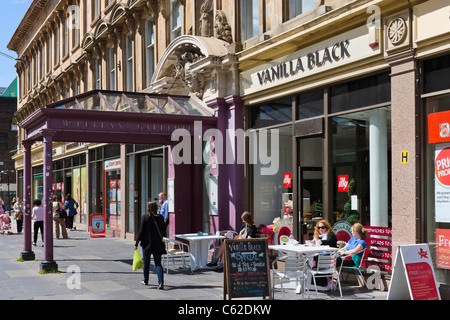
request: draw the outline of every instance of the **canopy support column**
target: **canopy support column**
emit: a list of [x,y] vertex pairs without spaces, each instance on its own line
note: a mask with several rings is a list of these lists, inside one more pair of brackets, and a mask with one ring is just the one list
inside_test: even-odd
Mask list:
[[21,253],[21,258],[25,261],[30,261],[35,260],[35,255],[32,250],[31,241],[31,212],[32,208],[31,189],[31,177],[32,173],[31,158],[31,151],[32,141],[21,141],[24,149],[24,174],[23,206],[24,214],[23,218],[24,222],[24,249]]

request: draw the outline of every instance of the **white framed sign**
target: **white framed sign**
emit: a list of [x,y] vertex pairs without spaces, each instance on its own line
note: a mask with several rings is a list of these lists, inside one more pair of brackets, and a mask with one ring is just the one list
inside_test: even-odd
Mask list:
[[387,300],[439,300],[441,299],[437,285],[436,278],[434,271],[431,255],[428,244],[403,245],[398,247],[393,271],[387,298]]
[[437,143],[435,149],[435,218],[436,222],[450,223],[450,143]]

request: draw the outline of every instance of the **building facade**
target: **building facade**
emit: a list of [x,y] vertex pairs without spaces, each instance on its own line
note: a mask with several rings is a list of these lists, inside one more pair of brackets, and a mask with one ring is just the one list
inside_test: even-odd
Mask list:
[[[169,173],[186,169],[172,160],[174,144],[134,144],[62,143],[53,145],[54,193],[74,193],[82,205],[77,222],[88,227],[89,213],[109,211],[109,232],[132,238],[146,201],[154,198],[162,190],[169,192],[174,184],[176,197],[171,216],[171,233],[239,229],[243,209],[253,212],[257,225],[270,225],[286,211],[293,214],[292,233],[301,242],[311,237],[311,227],[318,218],[392,228],[393,255],[400,244],[429,243],[436,264],[435,269],[443,298],[449,287],[448,244],[450,226],[445,163],[448,141],[446,121],[436,124],[427,119],[447,119],[449,84],[446,74],[450,60],[448,42],[448,1],[243,0],[91,1],[33,1],[8,46],[24,61],[17,64],[19,83],[17,119],[20,124],[40,108],[95,90],[188,96],[212,112],[217,119],[217,129],[233,142],[223,159],[218,159],[211,140],[203,140],[202,150],[216,161],[190,166],[181,183]],[[42,164],[42,146],[38,141],[32,150],[34,196],[38,197]],[[18,153],[14,155],[19,182],[23,161],[21,141],[27,138],[25,130],[20,130]],[[193,196],[185,190],[194,185],[201,189],[186,210],[181,201]],[[237,131],[246,133],[241,141]]]

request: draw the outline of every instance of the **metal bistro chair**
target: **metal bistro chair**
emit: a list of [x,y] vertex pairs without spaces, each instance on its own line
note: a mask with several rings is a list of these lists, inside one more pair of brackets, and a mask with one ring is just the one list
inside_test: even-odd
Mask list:
[[[175,269],[175,263],[176,261],[180,262],[180,268],[189,269],[191,270],[191,273],[193,273],[192,267],[192,263],[191,258],[189,245],[177,240],[164,237],[163,239],[165,243],[167,253],[162,257],[163,265],[167,271],[167,275],[169,272],[169,259],[171,259]],[[190,264],[186,264],[186,260],[187,258]]]
[[[365,286],[367,287],[367,284],[363,275],[362,272],[361,268],[366,254],[366,252],[368,252],[367,248],[362,251],[363,252],[361,258],[360,262],[358,266],[343,266],[343,260],[339,269],[339,278],[341,275],[342,270],[356,270],[360,273],[357,275],[361,276],[362,279]],[[351,259],[351,255],[347,258]],[[348,279],[348,275],[347,278],[345,279]]]
[[[302,284],[302,299],[304,296],[304,291],[306,287],[305,260],[303,254],[298,254],[296,255],[290,255],[278,257],[272,262],[273,280],[272,282],[273,286],[273,296],[275,293],[275,279],[278,278],[281,287],[282,299],[284,299],[284,292],[283,283],[290,283],[292,279],[295,279],[297,287],[298,287],[300,280]],[[284,270],[275,270],[275,263],[280,262],[284,262],[285,267]]]
[[318,256],[317,267],[313,269],[308,269],[308,271],[311,275],[313,279],[316,292],[316,296],[318,300],[318,294],[317,289],[316,278],[322,278],[327,277],[325,278],[331,277],[333,282],[335,278],[339,288],[341,299],[342,297],[342,291],[339,278],[339,273],[336,266],[337,258],[337,254],[334,252],[328,252],[324,253],[320,253]]

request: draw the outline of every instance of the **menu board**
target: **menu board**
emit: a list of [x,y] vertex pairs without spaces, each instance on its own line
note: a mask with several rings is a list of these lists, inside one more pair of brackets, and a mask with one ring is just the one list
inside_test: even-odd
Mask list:
[[268,245],[267,238],[259,238],[257,239],[229,239],[225,240],[224,283],[224,299],[240,298],[251,297],[267,297],[271,298],[270,271],[268,252]]

